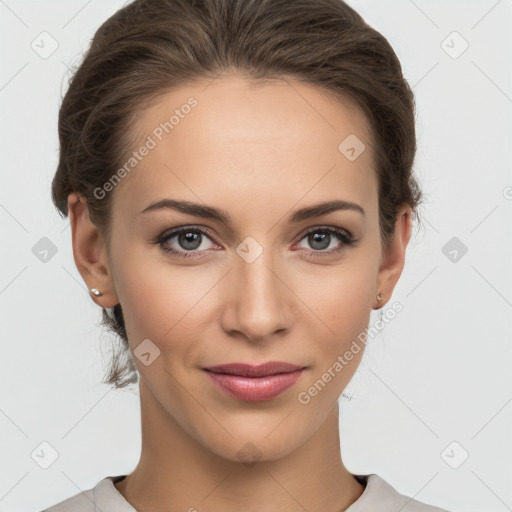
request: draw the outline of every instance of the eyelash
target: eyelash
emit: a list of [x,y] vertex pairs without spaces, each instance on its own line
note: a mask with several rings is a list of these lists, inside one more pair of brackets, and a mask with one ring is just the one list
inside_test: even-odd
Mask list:
[[[317,232],[328,233],[334,236],[343,243],[339,248],[327,250],[312,250],[308,251],[313,258],[320,258],[326,255],[333,256],[341,253],[347,248],[355,245],[356,240],[347,231],[336,228],[335,227],[314,227],[306,232],[299,241],[301,241],[309,235]],[[185,232],[199,233],[213,239],[214,237],[213,233],[207,229],[200,229],[196,227],[182,226],[162,234],[152,243],[160,246],[163,251],[177,257],[184,258],[197,258],[201,256],[194,256],[202,251],[179,251],[164,246],[164,243],[178,235]]]

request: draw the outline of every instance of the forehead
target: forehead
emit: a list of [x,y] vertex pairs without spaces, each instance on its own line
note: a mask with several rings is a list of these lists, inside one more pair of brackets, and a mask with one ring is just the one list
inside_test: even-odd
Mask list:
[[[251,83],[242,76],[233,75],[209,82],[199,82],[167,92],[148,108],[140,112],[130,130],[136,142],[131,149],[137,153],[136,166],[125,166],[128,171],[115,190],[114,201],[126,216],[138,213],[151,201],[171,197],[194,201],[203,200],[208,204],[224,205],[231,199],[247,199],[246,206],[267,207],[270,203],[290,207],[303,197],[305,202],[312,202],[316,199],[341,199],[367,202],[376,197],[376,179],[373,161],[373,149],[366,120],[356,105],[349,100],[339,100],[317,86],[288,79]],[[354,147],[357,158],[349,158]]]

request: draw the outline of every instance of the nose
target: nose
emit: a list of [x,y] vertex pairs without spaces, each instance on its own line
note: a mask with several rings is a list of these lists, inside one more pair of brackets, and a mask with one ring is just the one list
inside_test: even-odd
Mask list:
[[221,319],[221,324],[224,331],[232,336],[247,339],[254,343],[261,343],[285,334],[290,328],[292,320],[293,294],[286,285],[286,278],[282,264],[277,269],[273,262],[271,250],[264,250],[254,261],[250,262],[241,257],[235,257],[234,267],[222,282],[222,293],[223,303]]

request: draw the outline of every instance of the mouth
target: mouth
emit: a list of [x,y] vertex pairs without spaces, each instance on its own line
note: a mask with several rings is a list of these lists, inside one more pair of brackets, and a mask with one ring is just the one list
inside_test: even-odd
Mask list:
[[256,366],[243,363],[232,363],[203,368],[213,384],[220,390],[237,399],[249,401],[261,401],[273,399],[294,385],[307,367],[283,362],[270,362]]

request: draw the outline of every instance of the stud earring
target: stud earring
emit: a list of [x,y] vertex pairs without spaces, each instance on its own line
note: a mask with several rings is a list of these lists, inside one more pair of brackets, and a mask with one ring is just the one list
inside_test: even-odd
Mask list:
[[382,297],[382,292],[379,292],[377,295],[377,300],[379,303],[382,302],[383,298]]
[[102,292],[100,290],[95,288],[91,288],[90,291],[93,295],[98,296],[102,295]]

